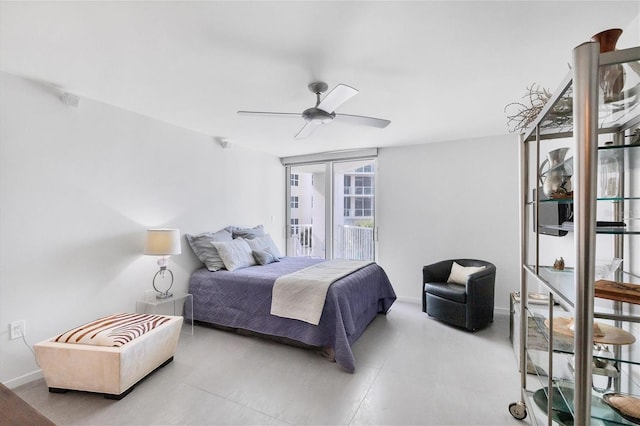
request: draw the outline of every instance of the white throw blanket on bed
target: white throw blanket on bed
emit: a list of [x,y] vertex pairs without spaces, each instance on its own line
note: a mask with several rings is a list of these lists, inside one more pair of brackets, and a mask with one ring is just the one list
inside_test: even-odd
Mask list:
[[330,285],[336,281],[372,263],[371,261],[362,261],[338,259],[334,259],[314,265],[280,277],[275,281],[272,292],[271,314],[276,316],[300,320],[314,325],[318,325],[324,306],[327,292]]

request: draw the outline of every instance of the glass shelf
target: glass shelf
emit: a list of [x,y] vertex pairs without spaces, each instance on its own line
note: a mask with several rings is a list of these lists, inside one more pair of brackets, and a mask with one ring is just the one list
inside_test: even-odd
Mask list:
[[[527,360],[527,373],[530,378],[527,382],[526,396],[528,410],[538,418],[546,418],[549,380],[548,349],[549,330],[544,321],[549,313],[549,305],[543,303],[544,295],[538,293],[534,299],[538,303],[526,305],[527,329],[527,347],[525,353]],[[574,371],[572,366],[573,348],[573,337],[554,332],[553,377],[553,420],[562,424],[573,424],[573,389]],[[601,355],[593,358],[599,364],[593,368],[595,390],[592,390],[592,405],[591,412],[592,424],[621,425],[632,425],[605,403],[602,396],[615,390],[609,378],[623,377],[628,379],[625,369],[615,365],[613,356],[607,357]],[[571,315],[558,306],[554,306],[553,312],[554,318]],[[630,349],[623,350],[621,356],[627,364]],[[612,355],[616,349],[610,344],[608,348]],[[573,271],[567,271],[570,275]]]
[[[539,266],[539,274],[536,274],[534,265],[525,265],[524,268],[530,273],[537,278],[553,293],[556,300],[574,310],[576,297],[574,283],[574,272],[573,268],[566,268],[563,270],[556,270],[551,266]],[[614,314],[614,301],[601,298],[595,298],[595,316],[609,316]],[[640,277],[623,271],[621,281],[625,283],[636,284],[640,285]],[[640,322],[640,317],[628,317],[628,322]],[[634,304],[623,302],[623,308]],[[637,353],[640,355],[640,346]],[[606,280],[611,278],[602,278]]]
[[[536,409],[546,416],[547,408],[549,378],[547,372],[549,371],[547,350],[548,350],[549,329],[545,325],[543,316],[548,315],[548,305],[544,307],[536,306],[531,309],[527,308],[529,325],[527,338],[531,345],[527,347],[526,354],[528,362],[527,373],[534,380],[527,380],[527,390],[529,401],[535,403]],[[572,363],[573,355],[573,337],[555,332],[553,347],[554,351],[553,362],[553,420],[562,424],[573,424],[573,386],[574,372]],[[617,361],[634,364],[639,364],[628,361],[628,355],[632,348],[622,349],[621,360],[617,360],[612,357],[594,356],[594,361],[598,362],[592,370],[596,387],[592,391],[592,405],[591,410],[592,424],[625,425],[634,424],[626,420],[607,405],[603,398],[604,394],[615,391],[609,378],[627,377],[626,371],[613,363]],[[568,313],[554,309],[554,317],[560,317]],[[607,346],[612,354],[616,348],[612,345]],[[528,404],[529,409],[533,408],[534,404]]]
[[605,235],[640,235],[640,224],[634,223],[629,226],[623,227],[596,227],[596,234]]
[[[631,223],[626,226],[596,226],[596,234],[619,235],[640,235],[640,224],[635,221],[630,221]],[[564,224],[562,225],[541,225],[541,228],[560,231],[573,232],[574,228],[573,224]]]
[[607,145],[599,146],[598,149],[600,151],[619,150],[633,148],[640,148],[640,143],[633,143],[635,144],[614,145]]
[[[539,203],[548,203],[567,204],[571,204],[575,201],[572,197],[570,198],[561,198],[541,199]],[[603,197],[595,199],[598,201],[629,201],[640,200],[640,197]],[[528,201],[526,204],[531,205],[535,204],[535,201]]]
[[602,198],[597,198],[596,201],[629,201],[640,200],[640,197],[600,197]]
[[[602,101],[604,98],[601,87],[599,96],[600,102],[599,108],[598,125],[599,132],[606,133],[614,129],[621,129],[640,117],[640,61],[636,59],[639,55],[640,47],[609,52],[601,56],[601,69],[612,64],[620,64],[625,75],[625,83],[622,91],[606,102]],[[559,94],[549,100],[550,105],[545,106],[543,115],[532,123],[525,132],[525,140],[535,139],[535,126],[539,125],[541,138],[546,139],[571,136],[573,128],[573,101],[572,72],[570,71],[565,78],[559,89],[554,92]]]
[[[560,425],[573,425],[574,411],[573,398],[573,383],[567,381],[557,380],[554,383],[552,397],[552,419]],[[591,414],[592,424],[603,425],[632,425],[635,424],[625,419],[608,406],[600,393],[594,392],[592,394]],[[527,391],[527,397],[534,402],[536,407],[546,415],[547,411],[547,403],[549,396],[548,386],[545,386],[535,391]]]
[[[612,366],[613,362],[618,362],[626,364],[640,365],[640,361],[638,351],[640,348],[640,343],[637,339],[634,343],[623,345],[605,344],[610,353],[606,355],[601,354],[592,356],[600,362],[600,372],[604,373],[606,364]],[[530,317],[533,325],[529,329],[528,339],[531,340],[533,335],[537,337],[538,345],[539,347],[532,350],[542,351],[545,355],[548,348],[549,330],[546,322],[545,324],[546,317],[534,313]],[[559,354],[574,355],[574,344],[572,336],[565,334],[554,332],[553,352]],[[554,313],[554,318],[567,318],[572,315],[567,312],[563,313]],[[613,321],[597,319],[595,323],[609,325],[613,325]],[[620,347],[619,357],[614,356],[614,349]],[[531,352],[531,347],[527,350]]]

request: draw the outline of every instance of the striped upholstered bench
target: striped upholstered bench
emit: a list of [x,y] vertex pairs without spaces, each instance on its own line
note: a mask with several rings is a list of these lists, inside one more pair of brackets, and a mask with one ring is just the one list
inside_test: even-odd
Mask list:
[[71,390],[86,391],[104,394],[107,398],[120,399],[130,392],[137,383],[152,372],[172,361],[179,337],[183,319],[181,316],[172,316],[137,314],[116,314],[82,325],[57,336],[34,345],[37,359],[50,392],[62,393]]

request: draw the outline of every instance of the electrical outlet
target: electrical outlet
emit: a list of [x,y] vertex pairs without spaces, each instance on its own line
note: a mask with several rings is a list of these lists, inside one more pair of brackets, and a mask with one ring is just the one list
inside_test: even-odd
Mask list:
[[18,320],[20,321],[15,321],[11,323],[10,324],[10,339],[12,340],[20,338],[24,336],[26,336],[25,325],[25,320]]

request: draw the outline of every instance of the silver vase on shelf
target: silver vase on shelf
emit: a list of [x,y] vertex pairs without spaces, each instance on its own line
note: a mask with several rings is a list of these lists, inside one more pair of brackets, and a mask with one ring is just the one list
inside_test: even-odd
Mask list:
[[539,168],[539,178],[542,185],[543,193],[549,198],[568,198],[572,196],[572,188],[571,181],[572,171],[565,161],[565,156],[569,149],[565,147],[553,150],[548,153],[546,158],[541,164]]

